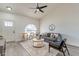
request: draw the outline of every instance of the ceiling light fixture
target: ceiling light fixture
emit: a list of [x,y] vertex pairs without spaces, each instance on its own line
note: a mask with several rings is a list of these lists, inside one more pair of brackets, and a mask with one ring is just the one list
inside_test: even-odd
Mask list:
[[40,9],[37,9],[37,13],[39,10]]
[[13,9],[11,7],[7,7],[7,10],[11,11]]

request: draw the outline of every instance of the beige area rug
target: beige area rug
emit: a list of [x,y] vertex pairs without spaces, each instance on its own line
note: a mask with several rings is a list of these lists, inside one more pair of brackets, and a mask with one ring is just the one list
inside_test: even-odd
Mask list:
[[28,55],[35,56],[55,56],[60,52],[52,48],[51,49],[49,54],[48,49],[48,43],[44,42],[44,47],[40,48],[37,48],[33,47],[33,41],[32,40],[28,40],[20,43],[23,47],[24,49],[25,47],[26,51],[30,54]]

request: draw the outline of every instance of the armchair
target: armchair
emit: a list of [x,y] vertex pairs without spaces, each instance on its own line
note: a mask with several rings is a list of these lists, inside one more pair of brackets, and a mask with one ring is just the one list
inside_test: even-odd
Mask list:
[[[67,51],[69,56],[70,54],[67,47],[66,42],[65,44],[66,39],[63,40],[59,41],[54,41],[56,42],[50,41],[49,44],[49,53],[50,51],[50,47],[51,47],[63,53],[64,57],[65,55],[66,50]],[[64,49],[63,48],[65,48],[65,52]]]
[[[66,42],[66,39],[63,39],[61,34],[59,33],[47,33],[45,37],[44,35],[44,41],[48,43],[49,43],[49,53],[50,51],[50,47],[54,48],[54,49],[58,50],[63,53],[64,57],[65,55],[66,50],[67,51],[69,56],[70,54],[68,50],[67,46],[65,42]],[[63,48],[65,48],[65,52],[64,49]],[[51,36],[51,34],[52,34],[52,35]]]

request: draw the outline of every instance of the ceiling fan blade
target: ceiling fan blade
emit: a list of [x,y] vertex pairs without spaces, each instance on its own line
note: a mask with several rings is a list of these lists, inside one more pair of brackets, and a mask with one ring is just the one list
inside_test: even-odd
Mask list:
[[38,8],[40,8],[41,9],[47,7],[47,5],[44,6]]
[[43,14],[44,12],[44,11],[40,9],[38,10],[41,11]]
[[37,9],[35,8],[28,8],[31,9]]

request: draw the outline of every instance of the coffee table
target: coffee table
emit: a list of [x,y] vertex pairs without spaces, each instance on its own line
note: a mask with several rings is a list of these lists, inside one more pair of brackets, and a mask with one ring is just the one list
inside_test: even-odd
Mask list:
[[40,39],[34,38],[33,41],[33,46],[39,48],[44,46],[44,39]]

